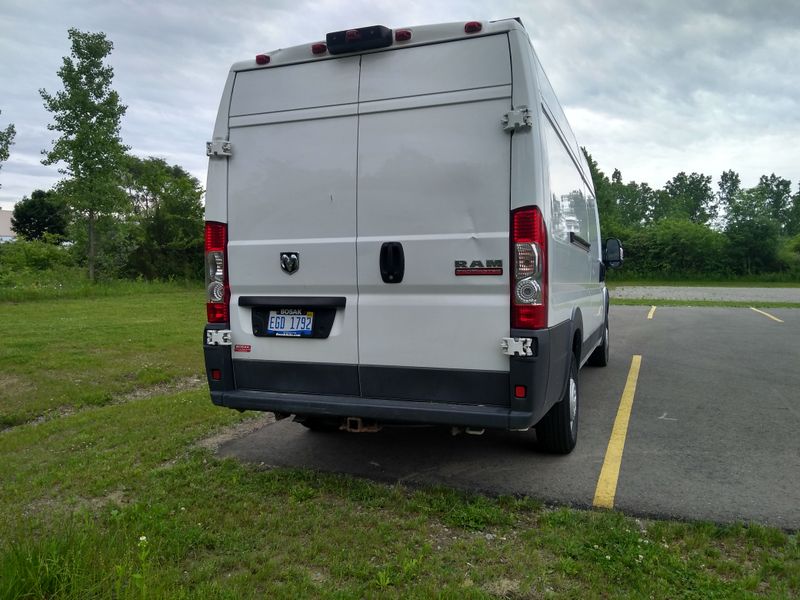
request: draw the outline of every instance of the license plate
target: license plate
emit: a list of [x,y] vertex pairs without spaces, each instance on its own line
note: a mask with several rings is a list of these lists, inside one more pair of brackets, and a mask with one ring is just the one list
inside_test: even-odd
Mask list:
[[267,325],[267,335],[294,337],[312,336],[314,314],[313,311],[309,311],[297,309],[270,310]]

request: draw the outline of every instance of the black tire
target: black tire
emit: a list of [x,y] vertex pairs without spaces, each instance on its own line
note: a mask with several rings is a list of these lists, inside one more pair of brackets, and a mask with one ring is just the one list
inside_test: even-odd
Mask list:
[[309,430],[316,433],[330,433],[340,431],[340,424],[339,420],[319,418],[304,418],[300,423]]
[[608,365],[610,354],[610,340],[608,318],[606,318],[604,325],[604,330],[601,343],[593,352],[590,356],[586,364],[598,367],[604,367]]
[[573,450],[577,442],[579,418],[579,383],[577,359],[573,353],[570,368],[569,378],[564,395],[560,401],[555,404],[535,427],[538,447],[546,452],[557,454],[568,454]]

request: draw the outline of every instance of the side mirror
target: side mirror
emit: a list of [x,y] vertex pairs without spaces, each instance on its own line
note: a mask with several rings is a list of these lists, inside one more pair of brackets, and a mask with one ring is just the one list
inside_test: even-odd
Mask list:
[[624,252],[620,240],[615,238],[610,238],[605,241],[605,246],[603,252],[603,263],[608,267],[616,269],[622,266],[624,258]]

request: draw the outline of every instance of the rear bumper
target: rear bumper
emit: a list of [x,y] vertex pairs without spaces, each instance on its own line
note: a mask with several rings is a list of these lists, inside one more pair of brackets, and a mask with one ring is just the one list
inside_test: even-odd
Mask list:
[[[323,365],[308,363],[281,363],[232,360],[230,346],[204,346],[206,367],[212,402],[217,405],[242,410],[256,410],[316,417],[359,417],[386,423],[438,424],[480,428],[525,429],[535,425],[561,396],[568,361],[570,328],[567,322],[554,328],[533,331],[515,330],[511,332],[514,337],[536,337],[534,357],[509,357],[509,373],[346,365]],[[521,385],[526,387],[524,397],[517,397],[514,390]],[[221,379],[213,379],[212,370],[221,372]]]
[[481,405],[468,405],[344,396],[297,394],[242,390],[230,392],[211,392],[212,401],[218,405],[237,409],[260,410],[307,416],[332,417],[357,417],[390,423],[424,423],[486,428],[521,429],[530,426],[531,412],[510,411],[504,407]]

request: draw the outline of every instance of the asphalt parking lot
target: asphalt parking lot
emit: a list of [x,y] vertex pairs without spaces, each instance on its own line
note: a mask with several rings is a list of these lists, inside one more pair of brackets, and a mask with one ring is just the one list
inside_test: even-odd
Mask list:
[[487,432],[481,436],[460,435],[453,438],[445,429],[423,428],[386,429],[376,434],[313,433],[288,419],[265,426],[244,437],[222,444],[219,454],[266,466],[291,466],[346,473],[384,481],[447,486],[496,494],[524,494],[557,505],[612,507],[632,515],[709,520],[717,522],[752,521],[797,531],[800,525],[800,309],[719,308],[611,306],[612,358],[608,368],[585,367],[581,372],[580,438],[576,450],[566,457],[537,453],[534,432]]

